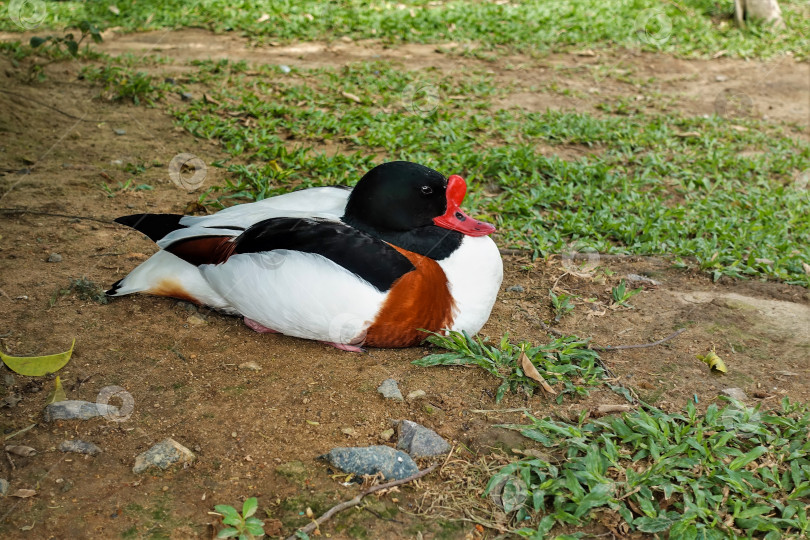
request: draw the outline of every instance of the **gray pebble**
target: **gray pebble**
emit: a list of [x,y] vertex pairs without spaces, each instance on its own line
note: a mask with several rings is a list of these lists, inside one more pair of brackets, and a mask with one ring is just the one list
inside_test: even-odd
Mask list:
[[116,129],[118,128],[114,129],[113,130],[115,134],[116,135],[121,136],[126,134],[127,133],[125,129]]
[[625,278],[628,282],[633,283],[648,283],[656,286],[661,285],[661,282],[648,277],[635,274],[626,274]]
[[90,402],[75,400],[67,400],[49,404],[45,407],[44,414],[44,421],[49,422],[56,420],[67,420],[74,419],[87,420],[99,416],[107,416],[118,418],[120,414],[118,407]]
[[406,452],[414,458],[429,457],[441,455],[450,451],[450,445],[434,431],[409,420],[403,420],[398,423],[397,429],[398,434],[397,448]]
[[426,392],[424,390],[418,389],[408,393],[407,398],[408,401],[411,401],[422,398],[426,396]]
[[397,381],[389,378],[383,381],[381,385],[377,388],[378,392],[382,394],[386,399],[391,399],[399,401],[405,401],[400,390],[398,387]]
[[397,480],[405,478],[418,472],[418,467],[411,457],[402,452],[386,446],[371,446],[350,448],[342,447],[332,449],[328,454],[319,457],[327,460],[335,467],[345,472],[360,475],[374,475],[381,472],[386,480]]
[[718,75],[716,75],[715,80],[718,82],[724,82],[728,80],[728,77],[724,75],[720,74]]
[[193,99],[193,95],[189,92],[182,92],[180,95],[182,100],[185,101],[192,101]]
[[286,74],[291,72],[291,68],[289,66],[285,65],[279,65],[279,69],[284,73]]
[[63,259],[61,255],[57,253],[51,253],[48,258],[46,262],[53,263],[57,263],[62,262]]
[[736,400],[743,401],[747,400],[749,398],[744,391],[740,388],[726,388],[721,391],[722,394]]
[[512,292],[521,293],[525,292],[525,288],[520,285],[514,285],[509,287],[505,290],[508,292]]
[[9,387],[13,387],[15,383],[15,380],[12,374],[4,374],[3,379],[5,385]]
[[69,452],[92,455],[100,453],[101,449],[95,444],[76,439],[74,440],[67,440],[62,442],[59,446],[59,450],[63,452]]
[[164,470],[177,463],[189,463],[195,461],[195,455],[188,449],[179,443],[170,438],[158,443],[148,450],[137,456],[133,470],[134,473],[140,473],[152,467],[157,467]]
[[8,481],[5,479],[0,479],[0,496],[1,496],[5,497],[8,493],[10,485]]

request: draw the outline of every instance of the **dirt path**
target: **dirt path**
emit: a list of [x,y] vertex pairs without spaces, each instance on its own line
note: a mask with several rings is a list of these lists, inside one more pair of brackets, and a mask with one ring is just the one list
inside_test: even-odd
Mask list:
[[[485,455],[492,446],[508,449],[532,444],[491,425],[520,419],[517,413],[479,414],[472,410],[496,408],[493,397],[499,382],[479,370],[464,368],[419,368],[410,364],[428,349],[376,350],[358,356],[289,337],[256,334],[235,319],[166,299],[130,296],[103,306],[66,291],[71,280],[84,277],[104,287],[123,276],[156,248],[140,235],[113,224],[35,214],[4,214],[0,220],[0,346],[14,355],[42,354],[64,350],[76,336],[74,359],[59,373],[70,398],[95,401],[102,388],[119,384],[132,395],[135,405],[130,420],[41,423],[41,411],[53,383],[49,378],[6,377],[0,397],[17,392],[23,400],[0,416],[3,432],[9,434],[36,422],[38,426],[12,440],[38,449],[36,456],[0,460],[0,474],[16,488],[36,489],[34,498],[0,498],[0,533],[3,537],[208,538],[212,506],[256,495],[276,536],[308,521],[303,513],[309,505],[316,514],[358,492],[329,477],[332,472],[314,458],[335,446],[379,444],[392,419],[410,418],[460,445],[457,456],[473,459],[466,449]],[[541,341],[548,339],[533,321],[552,318],[547,291],[555,284],[586,299],[558,327],[604,345],[635,344],[658,340],[684,325],[689,330],[661,347],[602,353],[603,360],[647,401],[676,410],[691,398],[704,407],[728,387],[742,387],[752,404],[772,405],[782,398],[810,401],[810,293],[804,288],[756,281],[712,283],[707,276],[672,269],[667,261],[651,258],[605,259],[600,262],[616,274],[585,279],[567,275],[558,258],[547,263],[507,256],[504,288],[484,335]],[[0,59],[0,87],[16,94],[0,93],[0,171],[0,207],[106,219],[136,212],[181,212],[196,199],[167,181],[167,164],[176,153],[193,152],[209,164],[222,156],[216,146],[190,137],[158,109],[110,104],[92,98],[98,92],[77,79],[74,65],[49,65],[45,83],[28,86],[6,59]],[[519,87],[502,104],[541,108],[593,104],[591,65],[607,58],[568,55],[526,60],[529,77],[476,60],[462,60],[417,45],[396,50],[346,43],[248,49],[240,39],[185,31],[105,39],[106,52],[141,51],[159,41],[161,53],[180,60],[210,56],[305,65],[331,65],[378,56],[416,68],[431,65],[461,70],[467,63],[486,65]],[[770,116],[786,120],[808,119],[808,101],[797,98],[806,88],[808,66],[727,60],[691,62],[644,55],[632,77],[653,78],[677,108],[697,113],[711,110],[713,99],[698,88],[741,85]],[[324,529],[335,538],[481,537],[472,526],[411,515],[420,503],[421,492],[406,488],[372,503],[376,515],[359,509],[341,514]],[[136,475],[131,471],[135,455],[171,436],[198,454],[194,466],[155,475]],[[621,399],[610,392],[593,391],[590,398],[557,406],[540,397],[507,396],[500,406],[569,415]],[[647,275],[661,282],[631,299],[634,309],[609,309],[610,288],[629,273]],[[581,98],[520,91],[519,85],[543,81],[547,73],[571,88],[585,89]],[[425,399],[400,403],[385,402],[375,389],[386,377],[398,380],[403,393],[424,389]],[[59,442],[72,437],[92,441],[105,451],[90,459],[57,451]],[[608,77],[600,83],[600,92],[631,97],[651,90]],[[715,375],[694,356],[714,348],[728,365],[728,375]],[[127,163],[151,165],[135,180],[155,187],[150,190],[119,189],[132,175],[122,169]],[[84,120],[58,114],[39,103],[48,103]],[[209,166],[206,183],[216,183],[219,170]],[[433,475],[424,485],[436,487],[442,478]],[[261,371],[239,368],[251,360]],[[712,82],[720,73],[730,77],[725,83]],[[46,262],[53,252],[61,256],[61,262]]]

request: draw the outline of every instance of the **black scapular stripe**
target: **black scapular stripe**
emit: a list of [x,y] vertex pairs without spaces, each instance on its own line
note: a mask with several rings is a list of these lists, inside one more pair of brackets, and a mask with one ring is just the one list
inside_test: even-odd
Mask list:
[[383,241],[343,223],[319,219],[282,217],[264,220],[255,224],[234,240],[234,254],[258,253],[281,249],[318,254],[334,262],[365,280],[382,292],[389,290],[395,281],[408,272],[414,270],[412,263],[403,255]]

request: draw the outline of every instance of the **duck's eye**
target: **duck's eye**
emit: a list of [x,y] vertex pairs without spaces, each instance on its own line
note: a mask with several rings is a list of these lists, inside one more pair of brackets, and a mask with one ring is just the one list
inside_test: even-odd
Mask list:
[[425,185],[421,187],[421,193],[424,195],[429,195],[433,193],[433,189],[429,186]]

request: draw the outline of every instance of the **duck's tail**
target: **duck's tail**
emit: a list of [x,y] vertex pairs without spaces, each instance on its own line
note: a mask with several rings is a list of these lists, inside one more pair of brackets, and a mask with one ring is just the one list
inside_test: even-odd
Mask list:
[[114,222],[130,227],[148,236],[152,241],[157,242],[168,234],[176,230],[185,228],[185,226],[180,224],[180,220],[185,216],[177,214],[135,214],[116,218]]

